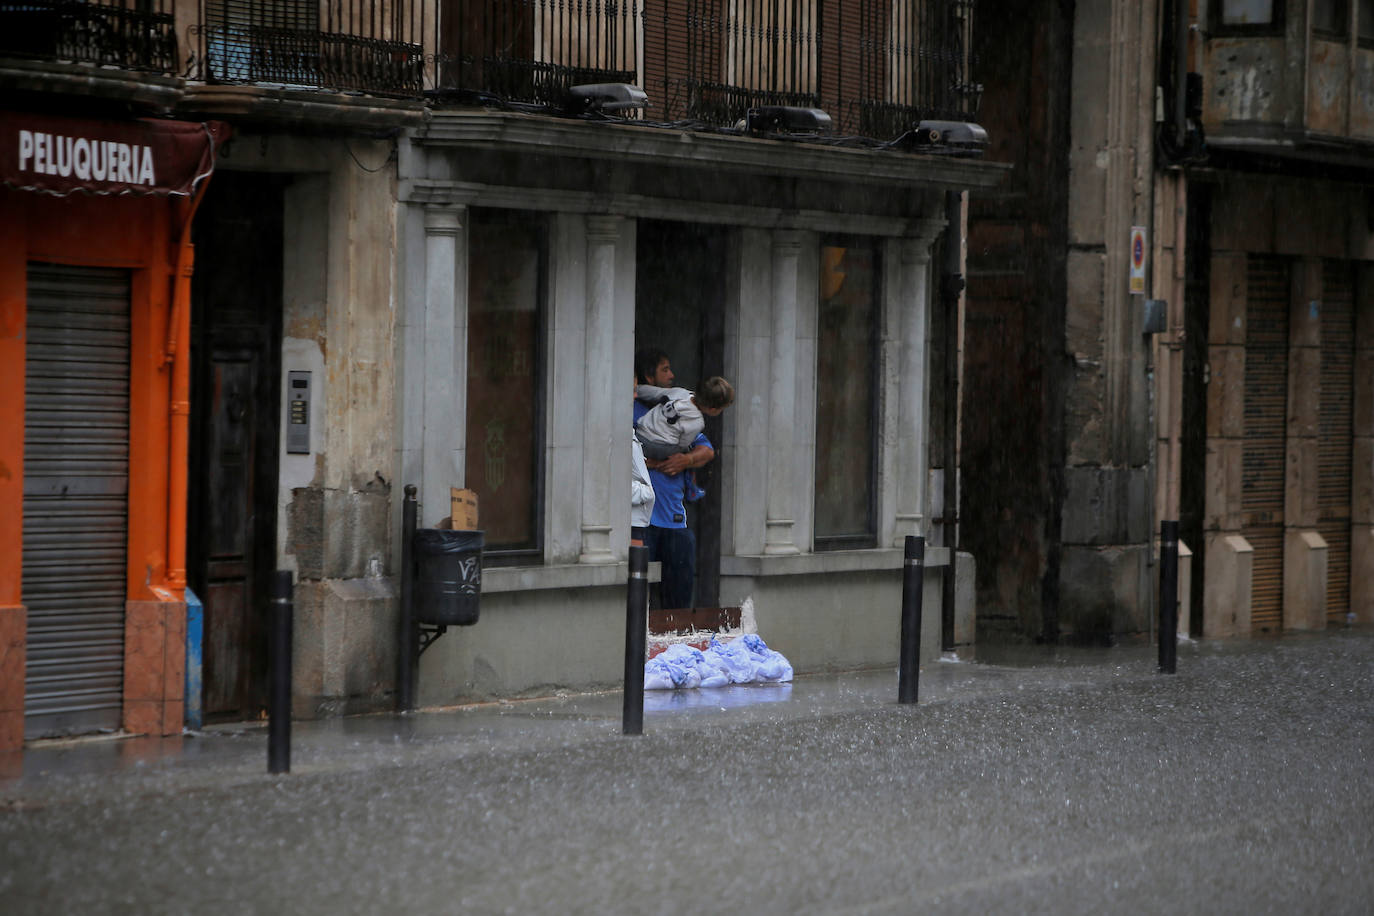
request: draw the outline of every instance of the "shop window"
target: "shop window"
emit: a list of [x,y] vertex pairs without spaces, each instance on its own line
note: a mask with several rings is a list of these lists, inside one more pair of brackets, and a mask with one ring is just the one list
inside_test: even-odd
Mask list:
[[1361,47],[1374,48],[1374,0],[1359,0],[1358,13],[1358,40]]
[[1312,10],[1312,28],[1314,34],[1324,38],[1345,40],[1348,34],[1348,26],[1349,18],[1347,0],[1314,0]]
[[1211,7],[1210,25],[1212,33],[1222,35],[1263,34],[1278,34],[1283,23],[1283,3],[1278,0],[1212,0]]
[[541,219],[508,212],[473,210],[469,218],[468,378],[466,428],[466,485],[477,492],[488,564],[536,562],[542,557],[543,499],[543,331],[546,291],[547,235]]
[[878,248],[872,242],[850,243],[832,242],[821,246],[817,355],[815,546],[818,550],[869,547],[876,545],[878,365],[880,277]]

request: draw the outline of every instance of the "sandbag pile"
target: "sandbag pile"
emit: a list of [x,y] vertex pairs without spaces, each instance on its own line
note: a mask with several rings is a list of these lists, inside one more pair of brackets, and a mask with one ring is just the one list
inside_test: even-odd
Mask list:
[[706,651],[684,644],[675,644],[646,662],[644,690],[688,689],[702,687],[720,687],[736,684],[783,683],[792,681],[793,671],[791,664],[782,654],[768,648],[757,634],[748,634],[724,643],[713,637]]

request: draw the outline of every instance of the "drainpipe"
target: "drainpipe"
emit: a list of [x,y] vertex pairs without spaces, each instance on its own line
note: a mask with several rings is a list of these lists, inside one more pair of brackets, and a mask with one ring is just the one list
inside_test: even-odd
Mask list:
[[1181,151],[1187,142],[1187,76],[1188,72],[1189,0],[1175,0],[1173,29],[1174,99],[1174,125],[1177,147]]
[[171,589],[180,591],[186,587],[186,543],[190,394],[190,284],[194,258],[194,247],[191,240],[192,222],[209,183],[208,177],[200,182],[184,218],[171,285],[172,299],[164,351],[164,366],[171,365],[169,408],[169,454],[168,475],[166,585]]
[[959,332],[959,300],[965,285],[962,267],[963,232],[961,191],[947,191],[945,208],[947,223],[941,293],[945,311],[944,414],[942,528],[944,545],[949,551],[948,565],[942,578],[941,621],[941,651],[953,651],[955,647],[956,560],[958,523],[958,416],[959,370],[958,348]]

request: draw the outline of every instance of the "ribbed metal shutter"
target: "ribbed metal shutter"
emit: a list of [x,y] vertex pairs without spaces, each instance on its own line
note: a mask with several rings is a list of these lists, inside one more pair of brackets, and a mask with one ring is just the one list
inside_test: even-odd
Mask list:
[[1353,428],[1354,345],[1353,265],[1345,261],[1324,261],[1321,324],[1320,435],[1319,451],[1318,530],[1328,544],[1327,614],[1329,621],[1344,622],[1350,599],[1350,569],[1351,500]]
[[129,276],[124,270],[28,265],[22,594],[28,613],[26,700],[26,735],[30,737],[118,727],[121,715],[126,581],[130,315]]
[[1281,259],[1251,254],[1248,259],[1244,401],[1244,431],[1242,479],[1242,532],[1253,548],[1251,624],[1253,630],[1278,630],[1282,624],[1283,540],[1286,450],[1286,404],[1288,381],[1288,314],[1290,295],[1288,263]]

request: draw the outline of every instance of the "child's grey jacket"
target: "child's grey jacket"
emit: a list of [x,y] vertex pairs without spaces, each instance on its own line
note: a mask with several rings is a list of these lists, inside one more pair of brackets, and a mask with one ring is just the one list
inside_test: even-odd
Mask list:
[[636,430],[645,457],[652,460],[662,460],[675,453],[691,451],[693,440],[704,430],[704,418],[700,410],[692,401],[692,392],[684,388],[663,388],[642,383],[637,389],[636,396],[642,403],[657,403],[638,422]]

